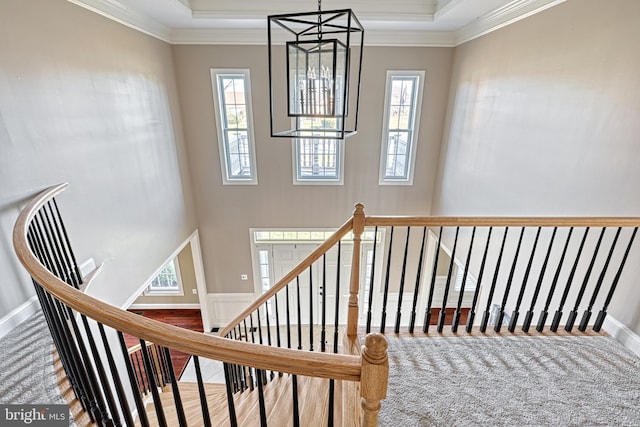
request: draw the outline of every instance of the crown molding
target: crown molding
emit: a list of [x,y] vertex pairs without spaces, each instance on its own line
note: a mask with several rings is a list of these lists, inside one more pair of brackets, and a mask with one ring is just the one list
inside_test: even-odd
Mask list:
[[455,31],[455,46],[459,45],[497,30],[562,3],[567,0],[516,0],[490,13],[479,18],[475,21]]
[[103,16],[126,26],[171,44],[170,36],[171,29],[150,18],[142,15],[130,8],[115,0],[67,0],[70,2],[81,7]]
[[[227,45],[265,45],[267,41],[266,30],[262,29],[241,30],[223,29],[182,29],[173,31],[170,38],[172,44],[185,44],[208,45],[212,44]],[[395,46],[418,47],[453,47],[455,43],[454,33],[450,32],[416,31],[399,31],[365,30],[364,42],[365,46]]]
[[[456,31],[409,31],[365,30],[365,45],[372,46],[454,47],[479,37],[562,3],[567,0],[514,0],[503,7],[479,18],[475,21]],[[202,44],[241,45],[266,45],[266,33],[264,29],[172,29],[131,9],[117,0],[67,0],[70,2],[141,32],[171,44]],[[190,6],[194,6],[194,0],[170,0],[185,13]],[[449,0],[439,12],[443,14],[459,0]],[[417,0],[404,0],[409,2]]]

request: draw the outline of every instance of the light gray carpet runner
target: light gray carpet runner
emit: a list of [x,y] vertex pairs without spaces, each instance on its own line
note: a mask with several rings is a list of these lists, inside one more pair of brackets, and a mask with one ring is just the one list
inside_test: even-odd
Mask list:
[[38,312],[0,339],[0,404],[66,404],[61,395],[58,386],[53,364],[53,342],[51,337],[42,312]]
[[607,337],[567,337],[439,338],[389,338],[390,380],[387,399],[383,401],[379,425],[388,427],[433,426],[640,426],[640,359],[615,340]]

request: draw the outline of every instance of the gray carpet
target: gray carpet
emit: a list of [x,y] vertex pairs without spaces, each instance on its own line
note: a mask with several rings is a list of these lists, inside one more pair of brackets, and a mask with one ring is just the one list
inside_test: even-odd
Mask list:
[[53,365],[53,343],[42,312],[38,312],[0,339],[0,404],[66,404],[60,393]]
[[640,426],[640,359],[611,337],[562,337],[438,338],[389,338],[390,380],[387,399],[383,401],[380,416],[380,426],[602,426]]

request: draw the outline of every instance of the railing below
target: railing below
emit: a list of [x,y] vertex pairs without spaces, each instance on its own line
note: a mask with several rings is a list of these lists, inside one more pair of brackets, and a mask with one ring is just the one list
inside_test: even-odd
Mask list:
[[[183,329],[151,320],[119,309],[87,295],[79,290],[82,280],[55,197],[66,188],[65,184],[47,189],[33,199],[20,214],[14,229],[14,246],[18,257],[30,274],[62,364],[76,397],[93,422],[103,425],[189,425],[188,420],[207,426],[220,419],[233,426],[238,425],[238,415],[235,411],[235,402],[238,398],[232,378],[242,377],[242,373],[232,370],[231,366],[246,366],[256,378],[261,378],[264,372],[282,372],[294,379],[300,377],[326,378],[330,381],[360,382],[362,370],[378,372],[370,366],[384,365],[383,336],[371,341],[372,348],[363,353],[373,352],[374,356],[367,358],[352,355],[314,353],[285,348],[275,348],[248,342],[234,341]],[[187,412],[182,395],[184,388],[178,384],[171,362],[170,348],[192,355],[196,370],[200,415]],[[225,363],[226,383],[226,401],[223,406],[211,400],[208,385],[203,382],[199,362],[204,357]],[[375,410],[382,383],[386,384],[386,379],[376,379],[375,387],[366,379],[362,384],[362,395],[367,403],[366,426],[375,426]],[[125,344],[124,333],[140,338],[140,346],[131,355]],[[261,425],[267,425],[264,394],[258,386]],[[148,417],[145,396],[146,391],[151,394],[153,420]],[[305,414],[298,413],[293,425],[299,425]],[[128,405],[135,404],[136,412]],[[221,419],[220,410],[226,412]]]

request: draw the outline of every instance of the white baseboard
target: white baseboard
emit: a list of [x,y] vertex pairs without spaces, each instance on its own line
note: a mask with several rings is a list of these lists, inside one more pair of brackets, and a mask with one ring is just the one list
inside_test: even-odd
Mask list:
[[623,324],[608,314],[603,324],[604,331],[621,343],[631,351],[640,357],[640,336],[635,333]]
[[212,328],[216,328],[225,327],[251,303],[256,299],[255,293],[207,293],[208,307]]
[[0,338],[8,333],[39,310],[39,302],[37,296],[33,296],[27,301],[12,311],[1,319],[0,320]]
[[141,310],[145,309],[149,310],[154,309],[201,309],[200,304],[196,303],[185,303],[183,304],[133,304],[127,308],[130,310]]

